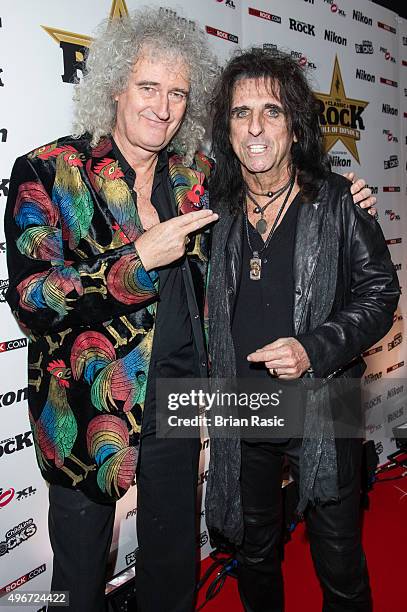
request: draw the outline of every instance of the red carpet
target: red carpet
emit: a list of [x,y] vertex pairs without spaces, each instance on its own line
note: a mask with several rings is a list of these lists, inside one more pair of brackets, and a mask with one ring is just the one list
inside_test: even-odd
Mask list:
[[[374,603],[374,612],[407,612],[407,478],[377,483],[370,495],[370,509],[364,513],[363,542],[368,562]],[[321,612],[322,598],[319,584],[315,576],[303,526],[301,524],[294,532],[292,540],[286,547],[286,557],[283,565],[286,595],[286,612]],[[229,577],[220,593],[202,609],[206,612],[238,612],[242,610],[237,591],[235,580]],[[400,474],[402,470],[393,470],[386,473],[386,478]],[[202,573],[210,564],[211,560],[206,559],[202,564]],[[202,603],[204,599],[201,594],[198,604]]]

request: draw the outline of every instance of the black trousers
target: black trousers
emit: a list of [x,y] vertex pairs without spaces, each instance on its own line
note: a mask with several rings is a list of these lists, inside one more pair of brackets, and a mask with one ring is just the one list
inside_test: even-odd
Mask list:
[[[174,440],[156,439],[153,434],[142,439],[137,475],[138,491],[137,527],[139,547],[136,566],[137,612],[191,612],[194,606],[196,574],[196,493],[198,472],[199,440]],[[52,590],[70,591],[70,605],[68,609],[74,612],[103,612],[105,608],[104,594],[106,566],[112,537],[115,509],[115,505],[96,504],[79,491],[51,484],[49,496],[49,533],[54,556]]]
[[[258,442],[242,441],[242,459],[241,486],[244,520],[244,540],[238,555],[238,583],[241,600],[247,612],[284,612],[284,589],[281,568],[282,538],[282,469],[284,456],[288,457],[294,480],[298,481],[300,440],[292,440],[281,445],[264,441]],[[372,608],[366,561],[361,544],[360,521],[360,474],[362,446],[360,440],[337,440],[337,446],[339,473],[340,503],[312,507],[307,510],[305,517],[313,562],[323,590],[323,612],[370,612]]]

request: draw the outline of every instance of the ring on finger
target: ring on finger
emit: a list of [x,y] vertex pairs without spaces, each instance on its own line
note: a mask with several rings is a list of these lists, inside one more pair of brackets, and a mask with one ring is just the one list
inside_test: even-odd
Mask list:
[[186,247],[189,243],[190,241],[190,240],[189,236],[186,236],[184,242]]
[[277,377],[279,376],[278,371],[276,368],[273,368],[271,372],[273,376]]

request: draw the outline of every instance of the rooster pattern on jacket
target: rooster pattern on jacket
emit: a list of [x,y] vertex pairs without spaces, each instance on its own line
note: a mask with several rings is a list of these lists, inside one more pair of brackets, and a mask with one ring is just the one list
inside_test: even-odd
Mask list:
[[[153,341],[156,305],[159,298],[158,274],[145,270],[133,244],[142,231],[136,204],[113,151],[111,139],[106,138],[96,147],[91,146],[89,136],[78,139],[69,136],[41,147],[17,159],[12,174],[5,221],[9,275],[7,300],[21,327],[30,338],[28,359],[29,413],[39,467],[45,479],[51,483],[79,487],[92,499],[102,502],[118,500],[134,482],[148,373]],[[184,166],[180,157],[174,154],[168,157],[170,188],[179,215],[208,206],[207,180],[211,169],[211,161],[198,152],[191,167]],[[202,316],[208,257],[208,232],[201,232],[189,244],[187,253],[196,295]]]

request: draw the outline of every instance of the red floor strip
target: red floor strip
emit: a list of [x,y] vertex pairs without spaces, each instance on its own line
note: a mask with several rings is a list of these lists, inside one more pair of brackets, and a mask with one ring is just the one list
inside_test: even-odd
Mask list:
[[[370,498],[370,509],[364,513],[363,538],[364,546],[368,562],[374,602],[374,612],[407,612],[407,478],[402,479],[376,483]],[[286,612],[320,612],[322,605],[322,598],[319,584],[315,575],[303,526],[299,525],[293,535],[292,541],[286,546],[286,556],[283,566],[285,581],[286,603]],[[221,592],[203,608],[204,612],[239,612],[243,610],[239,600],[235,579],[228,578]],[[386,479],[400,474],[402,470],[394,470],[386,473]],[[207,558],[202,564],[202,574],[211,563]],[[203,603],[202,593],[197,604]]]

